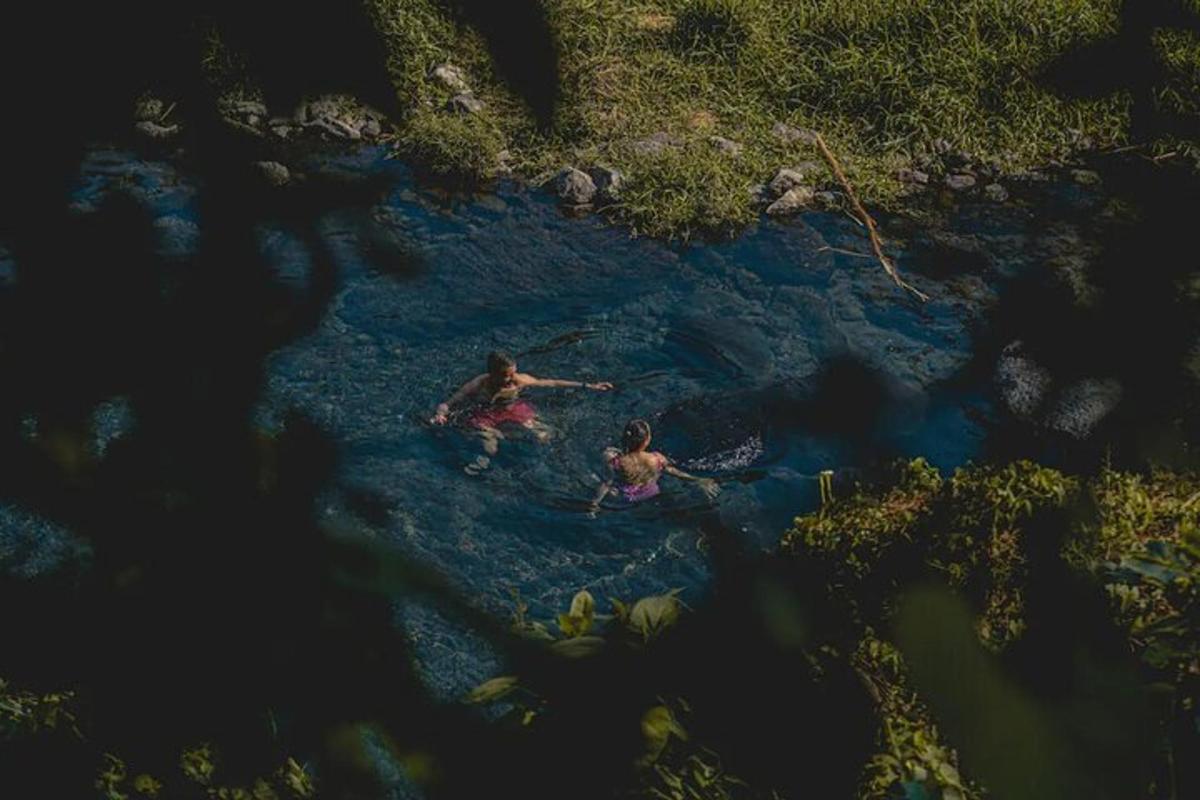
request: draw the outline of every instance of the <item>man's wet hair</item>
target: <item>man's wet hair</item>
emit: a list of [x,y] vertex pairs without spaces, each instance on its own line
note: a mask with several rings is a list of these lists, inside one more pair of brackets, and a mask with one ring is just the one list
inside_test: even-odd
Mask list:
[[497,377],[502,376],[505,371],[516,364],[515,360],[509,355],[502,351],[492,351],[487,358],[487,370],[490,375]]

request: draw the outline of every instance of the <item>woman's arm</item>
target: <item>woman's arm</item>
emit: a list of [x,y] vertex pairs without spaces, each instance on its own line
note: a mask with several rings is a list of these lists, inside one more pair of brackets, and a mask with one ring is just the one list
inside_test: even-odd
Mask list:
[[434,416],[429,420],[434,424],[444,424],[447,420],[452,407],[477,392],[487,377],[486,373],[482,374],[465,383],[447,400],[437,406]]
[[585,388],[600,391],[607,391],[613,389],[613,384],[609,382],[586,382],[573,380],[555,379],[545,379],[526,374],[521,374],[520,379],[522,386],[556,388]]
[[605,466],[605,478],[598,487],[596,492],[590,503],[590,508],[589,515],[595,517],[598,510],[600,501],[610,493],[615,480],[615,473],[613,465],[613,460],[617,452],[612,448],[606,448],[603,454]]
[[663,471],[673,476],[681,479],[694,481],[698,483],[707,496],[714,497],[720,490],[718,485],[713,479],[693,475],[682,470],[673,465],[666,457],[660,454],[664,461]]

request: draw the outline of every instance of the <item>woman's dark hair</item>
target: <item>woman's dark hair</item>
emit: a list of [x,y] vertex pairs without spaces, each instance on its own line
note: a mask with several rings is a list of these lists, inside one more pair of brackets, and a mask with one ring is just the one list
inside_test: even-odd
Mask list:
[[499,351],[492,351],[487,358],[487,370],[490,376],[494,378],[498,378],[502,377],[505,371],[511,367],[515,366],[515,360],[506,353]]
[[641,419],[636,419],[629,422],[624,429],[623,438],[623,446],[627,452],[632,452],[643,444],[651,434],[651,430],[649,424],[645,421]]

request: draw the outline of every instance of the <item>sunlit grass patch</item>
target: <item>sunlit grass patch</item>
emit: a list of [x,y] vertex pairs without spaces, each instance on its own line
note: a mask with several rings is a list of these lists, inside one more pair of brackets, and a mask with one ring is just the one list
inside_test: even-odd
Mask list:
[[[416,109],[444,104],[447,92],[427,77],[431,66],[449,60],[464,68],[521,173],[531,176],[569,164],[586,168],[589,160],[618,168],[627,176],[629,192],[613,214],[639,232],[657,235],[684,236],[733,230],[757,213],[746,188],[766,181],[777,168],[817,157],[812,145],[771,135],[776,123],[821,131],[851,169],[856,188],[868,203],[891,205],[903,194],[896,167],[929,158],[936,139],[1006,173],[1020,172],[1072,154],[1080,145],[1111,146],[1126,143],[1129,98],[1121,93],[1086,101],[1060,99],[1036,83],[1039,72],[1069,49],[1110,36],[1117,29],[1118,0],[968,0],[952,3],[929,0],[720,0],[548,0],[546,7],[559,46],[562,95],[555,131],[539,132],[519,102],[496,79],[478,35],[455,24],[430,1],[372,0],[393,54],[392,70],[400,96]],[[1161,101],[1192,114],[1196,107],[1200,53],[1192,36],[1169,34],[1161,43],[1171,80],[1162,90]],[[651,160],[630,144],[657,133],[671,138],[675,149]],[[736,159],[708,145],[714,135],[742,144]]]

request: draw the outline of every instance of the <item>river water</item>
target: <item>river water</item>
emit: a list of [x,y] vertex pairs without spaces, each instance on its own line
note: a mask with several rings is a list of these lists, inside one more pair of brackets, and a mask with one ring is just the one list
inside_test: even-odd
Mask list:
[[[770,548],[795,515],[818,505],[817,472],[832,468],[840,477],[892,456],[923,456],[948,469],[975,458],[997,415],[989,371],[972,368],[972,356],[989,308],[1009,281],[1038,260],[1047,203],[1071,209],[1090,202],[1085,189],[1037,190],[1015,203],[966,202],[944,209],[938,242],[912,223],[880,217],[900,270],[932,299],[922,304],[895,287],[869,252],[862,228],[845,214],[813,212],[785,221],[764,220],[731,242],[679,245],[636,239],[595,216],[572,217],[543,192],[504,182],[478,195],[450,194],[418,184],[406,168],[374,149],[310,163],[309,170],[388,177],[390,188],[374,208],[329,212],[319,229],[339,259],[339,287],[317,331],[272,355],[257,417],[264,429],[278,428],[290,408],[309,416],[336,441],[341,453],[340,481],[319,500],[320,513],[336,524],[349,524],[433,566],[476,602],[503,617],[520,597],[534,618],[549,619],[586,587],[607,611],[607,597],[631,599],[680,587],[689,601],[702,597],[709,573],[700,521],[713,518],[742,536],[747,548]],[[462,426],[432,427],[425,422],[436,404],[477,372],[492,349],[507,349],[533,375],[614,382],[615,391],[533,390],[529,395],[554,434],[546,444],[515,432],[479,474],[467,473],[481,446]],[[86,159],[74,201],[82,214],[119,186],[153,208],[165,255],[186,255],[196,239],[192,187],[171,165],[99,148]],[[583,512],[602,472],[601,452],[634,416],[651,421],[657,447],[688,468],[720,480],[722,493],[711,502],[693,485],[664,478],[664,495],[635,509],[607,507],[594,519]],[[438,694],[451,698],[488,676],[496,666],[484,646],[427,607],[399,604],[396,613]],[[71,553],[69,534],[7,508],[0,551],[8,571],[30,574]],[[309,278],[307,251],[286,227],[265,220],[259,232],[281,287],[300,290]],[[97,410],[97,448],[132,424],[118,399]]]

